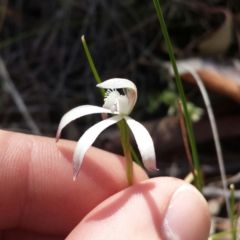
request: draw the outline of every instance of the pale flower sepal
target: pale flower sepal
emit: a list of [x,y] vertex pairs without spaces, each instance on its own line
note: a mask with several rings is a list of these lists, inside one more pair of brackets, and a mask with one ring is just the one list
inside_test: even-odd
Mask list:
[[59,139],[61,134],[62,129],[68,124],[72,121],[83,116],[96,113],[110,113],[112,112],[108,109],[96,106],[88,105],[84,105],[72,109],[65,114],[62,118],[59,125],[56,136],[56,141],[57,143]]
[[128,116],[124,116],[124,117],[134,136],[140,153],[142,158],[143,163],[146,169],[150,171],[156,171],[158,170],[156,166],[156,159],[153,141],[149,133],[145,127],[141,124]]
[[87,130],[82,136],[79,140],[77,144],[74,152],[73,161],[73,180],[75,181],[81,166],[84,156],[86,152],[98,136],[103,130],[110,126],[119,121],[123,118],[121,115],[117,115],[117,116],[112,117],[102,121],[96,124]]

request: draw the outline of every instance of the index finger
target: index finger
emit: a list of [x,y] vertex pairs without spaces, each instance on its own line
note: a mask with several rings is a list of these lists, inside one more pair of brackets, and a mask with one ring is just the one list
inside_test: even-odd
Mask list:
[[[80,222],[82,218],[101,202],[116,193],[127,187],[127,183],[124,158],[92,147],[88,151],[86,155],[78,177],[74,183],[72,180],[72,161],[73,151],[76,143],[71,141],[61,140],[56,146],[55,139],[2,131],[0,131],[0,167],[1,171],[0,176],[0,229],[18,227],[46,233],[57,234],[67,234]],[[134,169],[134,184],[147,179],[147,174],[135,164]]]

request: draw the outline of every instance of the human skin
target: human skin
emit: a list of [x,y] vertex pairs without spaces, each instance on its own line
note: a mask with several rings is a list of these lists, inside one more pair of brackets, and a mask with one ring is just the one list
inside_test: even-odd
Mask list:
[[205,200],[195,188],[181,180],[173,178],[157,178],[149,179],[143,169],[134,164],[134,186],[128,187],[127,182],[124,158],[120,156],[92,147],[87,152],[80,171],[76,181],[72,181],[72,157],[76,142],[61,140],[56,144],[54,139],[4,131],[0,131],[0,240],[43,240],[52,240],[65,239],[70,240],[83,239],[110,240],[125,239],[142,239],[205,240],[208,236],[210,224],[210,218]]

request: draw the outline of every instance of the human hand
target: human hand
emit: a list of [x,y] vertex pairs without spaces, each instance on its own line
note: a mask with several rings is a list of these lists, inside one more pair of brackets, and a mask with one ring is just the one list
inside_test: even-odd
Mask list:
[[181,180],[172,178],[157,178],[149,179],[143,170],[134,164],[134,185],[130,187],[127,186],[124,158],[92,147],[88,151],[76,181],[72,182],[72,159],[75,142],[60,140],[57,146],[54,139],[9,132],[0,131],[0,240],[7,240],[42,240],[52,240],[65,239],[69,240],[84,239],[109,240],[126,239],[144,239],[204,240],[208,237],[210,222],[206,201],[196,189]]

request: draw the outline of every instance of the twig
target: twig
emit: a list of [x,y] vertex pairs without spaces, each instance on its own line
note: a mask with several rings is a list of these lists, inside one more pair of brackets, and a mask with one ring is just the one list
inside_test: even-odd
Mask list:
[[190,169],[194,177],[195,184],[197,187],[196,176],[195,171],[191,154],[189,147],[188,139],[187,137],[187,133],[185,125],[184,118],[182,111],[182,106],[181,101],[182,100],[178,99],[177,104],[179,116],[180,123],[183,139],[184,144],[186,153],[187,155],[188,162],[190,167]]

